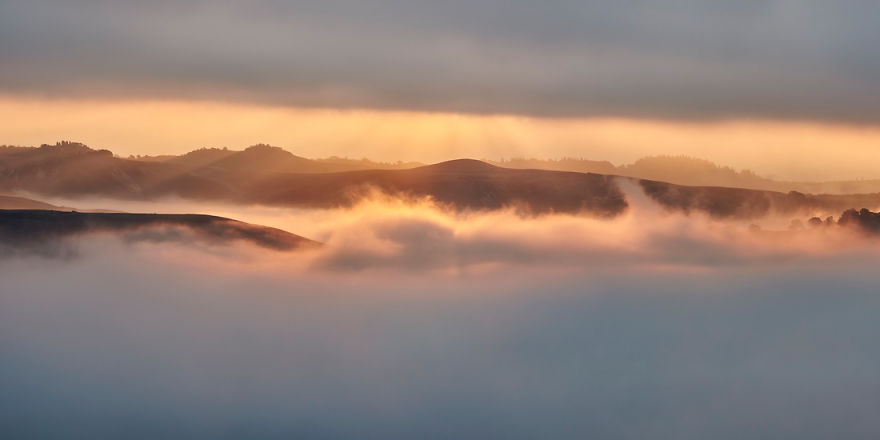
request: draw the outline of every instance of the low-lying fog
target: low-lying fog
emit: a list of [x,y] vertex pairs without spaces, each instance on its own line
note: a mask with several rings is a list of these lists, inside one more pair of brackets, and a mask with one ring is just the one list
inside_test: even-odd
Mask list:
[[[0,259],[0,425],[9,437],[164,438],[614,438],[724,439],[761,438],[873,438],[880,429],[880,320],[879,241],[844,230],[821,228],[776,233],[751,231],[748,224],[720,223],[697,216],[672,215],[641,202],[619,219],[603,220],[563,215],[523,218],[512,212],[452,214],[429,205],[377,200],[349,210],[311,211],[182,204],[142,205],[76,201],[56,204],[132,211],[210,213],[282,228],[326,243],[321,249],[295,253],[269,251],[241,244],[229,246],[165,242],[129,242],[105,235],[84,236],[64,244],[76,250],[71,258],[11,257]],[[767,225],[789,219],[767,219]]]

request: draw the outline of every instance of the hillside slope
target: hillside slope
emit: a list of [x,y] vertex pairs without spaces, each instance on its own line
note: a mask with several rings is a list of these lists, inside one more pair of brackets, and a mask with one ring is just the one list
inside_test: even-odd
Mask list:
[[317,242],[279,229],[250,224],[218,216],[190,214],[87,213],[45,210],[0,210],[0,250],[34,249],[46,244],[54,244],[60,239],[104,232],[128,234],[127,238],[136,241],[178,241],[191,239],[216,244],[244,241],[266,248],[286,251],[316,246]]
[[313,162],[274,147],[258,145],[241,152],[202,150],[163,161],[142,161],[117,158],[107,151],[94,151],[80,144],[62,143],[35,148],[0,147],[0,192],[21,192],[66,197],[94,196],[147,200],[174,196],[188,199],[248,204],[255,203],[282,206],[327,208],[351,206],[363,198],[379,193],[409,199],[429,199],[455,210],[487,210],[511,207],[528,214],[559,212],[612,216],[622,213],[630,203],[621,184],[629,182],[668,210],[690,212],[704,212],[716,217],[752,218],[771,214],[832,215],[851,208],[880,208],[880,193],[845,195],[819,195],[717,186],[685,186],[655,180],[602,174],[530,169],[503,168],[479,161],[464,159],[407,169],[378,169],[335,172],[290,172],[295,169],[317,170]]

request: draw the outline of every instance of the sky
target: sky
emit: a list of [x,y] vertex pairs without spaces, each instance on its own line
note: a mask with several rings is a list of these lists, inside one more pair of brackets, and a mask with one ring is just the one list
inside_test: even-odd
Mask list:
[[[0,247],[0,430],[25,438],[364,438],[644,438],[697,439],[784,438],[873,438],[879,430],[880,386],[878,237],[835,226],[787,229],[789,217],[726,221],[666,211],[632,185],[629,210],[612,220],[558,213],[528,218],[509,208],[490,212],[450,212],[426,200],[367,199],[351,208],[319,210],[207,205],[186,201],[47,200],[60,205],[140,212],[205,212],[277,227],[323,242],[322,247],[294,254],[194,239],[184,231],[104,233],[48,241],[34,250]],[[37,145],[67,139],[128,154],[176,154],[202,147],[243,148],[263,141],[307,157],[341,156],[429,162],[455,158],[574,157],[627,163],[649,154],[685,154],[787,180],[880,179],[880,61],[877,48],[877,0],[544,0],[2,0],[0,4],[0,144]]]
[[880,5],[871,1],[629,1],[607,2],[563,0],[539,2],[514,0],[452,1],[218,1],[9,0],[0,5],[0,116],[13,122],[0,126],[0,144],[34,145],[70,138],[123,154],[178,153],[205,146],[243,147],[259,142],[272,142],[304,156],[342,156],[431,161],[456,157],[569,156],[625,162],[650,154],[688,154],[777,177],[818,180],[880,176],[867,164],[880,159],[880,58],[876,57],[874,18],[880,14]]

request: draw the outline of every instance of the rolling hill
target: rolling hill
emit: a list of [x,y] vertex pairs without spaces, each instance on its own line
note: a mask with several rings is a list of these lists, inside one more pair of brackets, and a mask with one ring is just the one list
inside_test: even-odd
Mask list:
[[0,210],[52,210],[67,211],[71,209],[54,205],[47,203],[22,197],[0,195]]
[[87,213],[71,211],[35,210],[12,210],[0,209],[0,255],[18,250],[38,249],[45,244],[54,244],[60,239],[104,232],[127,235],[129,239],[136,241],[177,241],[191,239],[217,244],[242,241],[266,248],[283,251],[287,251],[318,246],[317,242],[279,229],[250,224],[217,216],[190,214]]
[[609,162],[570,158],[555,160],[517,158],[488,162],[501,167],[523,169],[541,169],[615,175],[665,182],[689,186],[712,186],[734,188],[754,189],[781,192],[795,191],[804,193],[837,195],[875,193],[880,192],[880,179],[847,180],[814,182],[776,180],[763,177],[749,170],[735,170],[731,167],[721,166],[708,160],[684,156],[649,156],[637,160],[630,164],[616,166]]
[[716,217],[751,218],[774,213],[804,215],[836,214],[847,209],[880,207],[880,193],[845,195],[813,194],[715,186],[686,186],[656,180],[616,175],[552,170],[503,168],[479,161],[464,159],[406,169],[368,169],[328,172],[325,163],[299,157],[279,148],[259,145],[240,151],[206,149],[159,160],[122,159],[105,150],[93,150],[81,144],[61,143],[37,148],[0,147],[0,191],[8,193],[24,192],[52,196],[75,197],[95,196],[148,200],[174,196],[190,199],[249,204],[254,203],[281,206],[329,208],[351,206],[364,197],[379,193],[409,199],[430,198],[440,204],[456,210],[481,210],[514,207],[526,215],[559,212],[612,216],[622,213],[629,205],[623,186],[640,188],[650,198],[670,211],[704,212]]

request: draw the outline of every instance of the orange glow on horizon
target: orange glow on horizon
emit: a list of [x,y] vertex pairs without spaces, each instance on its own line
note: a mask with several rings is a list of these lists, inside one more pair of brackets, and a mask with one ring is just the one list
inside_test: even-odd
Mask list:
[[749,169],[769,177],[794,180],[819,180],[880,178],[875,165],[880,159],[880,128],[800,122],[756,121],[679,122],[610,118],[555,119],[502,115],[475,115],[363,110],[304,109],[199,101],[111,101],[59,100],[9,97],[0,98],[0,145],[37,145],[65,139],[83,142],[95,148],[106,148],[123,157],[132,154],[178,154],[202,147],[225,147],[240,149],[259,142],[280,146],[304,157],[339,156],[379,160],[433,162],[462,157],[497,159],[515,157],[553,158],[573,157],[624,164],[648,155],[685,155],[707,159],[739,169]]

